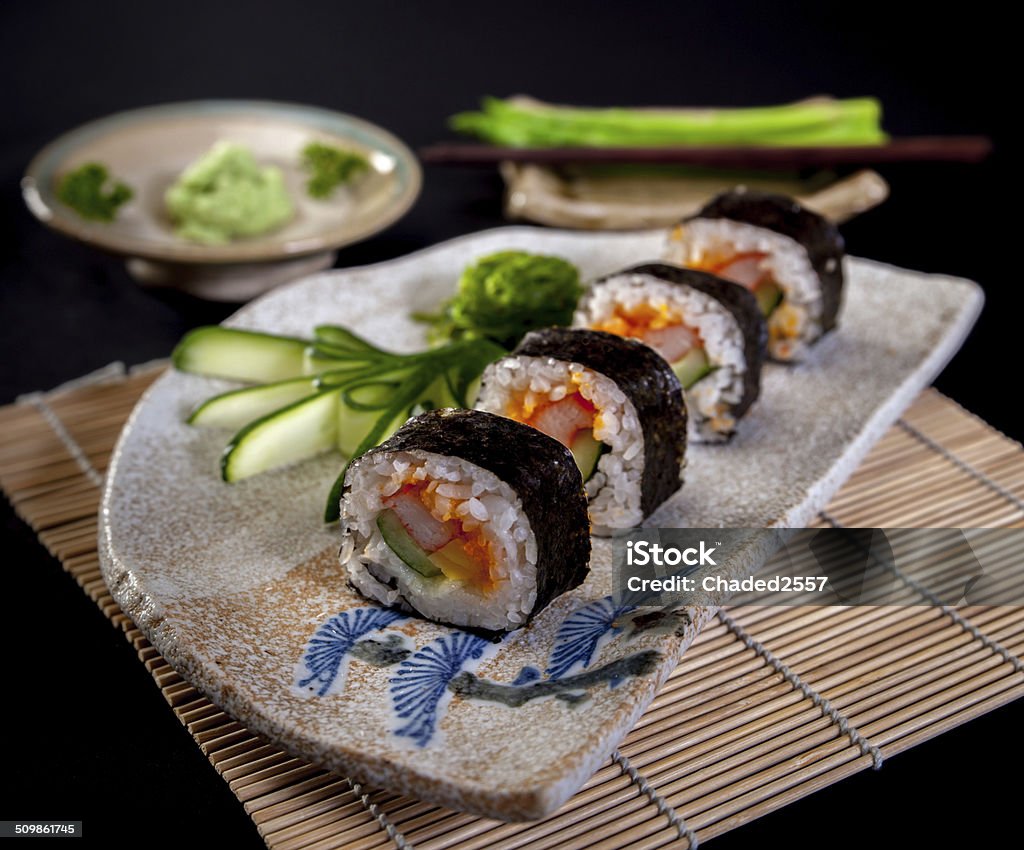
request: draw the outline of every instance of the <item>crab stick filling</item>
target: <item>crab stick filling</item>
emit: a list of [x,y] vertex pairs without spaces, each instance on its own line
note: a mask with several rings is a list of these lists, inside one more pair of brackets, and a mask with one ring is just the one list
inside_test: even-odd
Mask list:
[[788,356],[791,341],[799,337],[804,320],[803,312],[785,299],[785,293],[773,276],[765,261],[770,255],[764,252],[740,252],[728,257],[705,256],[697,267],[744,286],[754,294],[763,313],[768,319],[769,338],[778,355]]
[[752,291],[771,281],[771,273],[764,262],[769,256],[766,252],[751,252],[739,252],[733,255],[724,257],[705,257],[701,264],[701,268],[727,280],[737,283]]
[[616,306],[614,314],[594,325],[595,329],[615,334],[619,336],[637,338],[653,348],[670,364],[677,364],[695,349],[703,349],[704,344],[698,331],[685,323],[680,315],[665,303],[655,304],[642,304],[627,308],[621,305]]
[[493,590],[500,579],[490,540],[483,534],[482,524],[487,518],[486,508],[476,499],[464,491],[467,486],[434,480],[415,480],[403,484],[398,491],[384,499],[384,505],[394,513],[411,539],[447,579],[462,581],[485,593]]
[[566,388],[566,394],[554,401],[547,395],[529,391],[514,394],[507,404],[506,416],[535,428],[555,439],[570,449],[581,435],[592,436],[598,414],[594,404],[582,395],[577,387]]
[[537,393],[530,390],[513,394],[506,405],[505,415],[537,429],[566,446],[571,452],[584,480],[588,481],[595,472],[601,456],[607,447],[599,436],[608,427],[608,422],[590,399],[581,391],[588,382],[583,373],[573,371],[570,384],[548,393]]

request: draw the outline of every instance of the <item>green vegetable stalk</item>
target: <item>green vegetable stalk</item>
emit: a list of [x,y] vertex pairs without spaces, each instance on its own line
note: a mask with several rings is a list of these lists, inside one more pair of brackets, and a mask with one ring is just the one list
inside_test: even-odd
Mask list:
[[302,152],[302,166],[310,174],[307,184],[307,191],[310,196],[317,199],[327,199],[338,186],[350,181],[370,167],[366,157],[359,153],[316,142],[311,142],[305,146]]
[[84,218],[108,223],[114,221],[119,208],[133,197],[133,190],[122,182],[111,179],[107,168],[99,163],[86,163],[63,177],[57,188],[57,196],[60,201],[75,211]]
[[881,107],[877,99],[867,97],[844,99],[818,98],[785,105],[745,108],[695,109],[641,109],[613,108],[593,109],[553,106],[525,98],[506,99],[484,98],[481,111],[456,114],[449,121],[451,128],[495,144],[519,147],[572,146],[613,147],[747,145],[770,146],[867,145],[884,144],[887,137],[880,127]]
[[465,269],[459,280],[456,295],[444,304],[440,313],[431,315],[415,314],[414,318],[434,325],[429,335],[433,341],[485,338],[511,350],[528,331],[538,328],[569,324],[577,302],[583,291],[578,271],[574,265],[558,257],[535,255],[520,251],[503,251],[483,257]]

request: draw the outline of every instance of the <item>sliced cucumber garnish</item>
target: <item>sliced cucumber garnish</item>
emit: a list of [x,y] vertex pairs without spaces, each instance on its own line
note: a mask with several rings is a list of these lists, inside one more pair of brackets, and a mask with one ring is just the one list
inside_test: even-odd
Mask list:
[[442,575],[442,571],[418,545],[407,531],[396,513],[391,510],[384,510],[378,515],[376,523],[384,541],[393,552],[409,567],[424,577],[430,578]]
[[308,343],[302,340],[216,326],[207,326],[188,332],[172,353],[172,363],[178,370],[248,382],[276,382],[305,375],[305,353]]
[[572,442],[570,449],[584,481],[589,480],[597,469],[598,462],[607,447],[603,442],[595,439],[591,429],[586,429],[578,432]]
[[784,290],[772,281],[765,281],[758,286],[753,293],[761,310],[763,315],[767,317],[776,309],[781,302],[784,296]]
[[713,367],[707,357],[705,350],[700,347],[694,347],[684,357],[672,365],[673,370],[678,378],[683,389],[687,389],[711,372]]
[[[486,339],[461,340],[413,354],[399,354],[380,349],[345,328],[334,325],[320,325],[309,340],[215,326],[200,328],[188,333],[175,350],[172,361],[179,370],[262,385],[219,394],[196,409],[188,421],[193,425],[239,429],[220,460],[224,480],[237,480],[337,448],[350,460],[383,441],[416,412],[439,407],[464,407],[472,403],[483,367],[506,352]],[[344,484],[343,468],[330,492],[324,516],[329,523],[338,519],[340,494]]]
[[221,461],[222,476],[225,481],[234,482],[273,468],[297,462],[335,448],[338,440],[338,421],[339,391],[325,391],[301,400],[257,420],[239,431],[226,448]]
[[198,407],[187,420],[189,424],[201,427],[215,427],[239,429],[255,420],[317,392],[317,380],[312,377],[303,377],[264,385],[233,390],[210,398]]

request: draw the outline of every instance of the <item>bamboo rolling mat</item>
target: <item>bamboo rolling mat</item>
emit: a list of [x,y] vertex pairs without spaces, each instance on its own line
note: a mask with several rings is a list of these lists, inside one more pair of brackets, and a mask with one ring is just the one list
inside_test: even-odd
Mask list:
[[[111,373],[0,409],[0,484],[18,513],[111,620],[123,629],[174,711],[248,812],[271,849],[397,848],[646,848],[694,845],[851,775],[1024,694],[1024,608],[971,606],[955,609],[936,604],[904,608],[729,608],[705,629],[618,751],[559,812],[539,823],[509,824],[452,811],[382,790],[373,790],[289,756],[234,721],[178,676],[110,597],[100,572],[96,547],[99,487],[119,430],[141,393],[161,371],[155,366],[130,375]],[[821,526],[1024,527],[1024,449],[933,390],[927,390],[878,444],[820,517]],[[1021,572],[1012,555],[995,565],[1013,579]]]

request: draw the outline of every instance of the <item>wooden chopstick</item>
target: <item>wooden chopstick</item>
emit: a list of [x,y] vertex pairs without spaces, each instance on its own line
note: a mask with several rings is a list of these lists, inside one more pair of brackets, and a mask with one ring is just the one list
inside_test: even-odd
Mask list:
[[885,144],[870,146],[756,147],[712,146],[690,147],[572,147],[520,148],[456,142],[435,144],[419,149],[419,155],[424,163],[451,165],[487,165],[505,161],[554,165],[569,164],[675,164],[738,168],[780,169],[845,165],[869,165],[903,162],[945,162],[976,163],[985,159],[992,151],[992,140],[984,136],[922,136],[894,138]]

